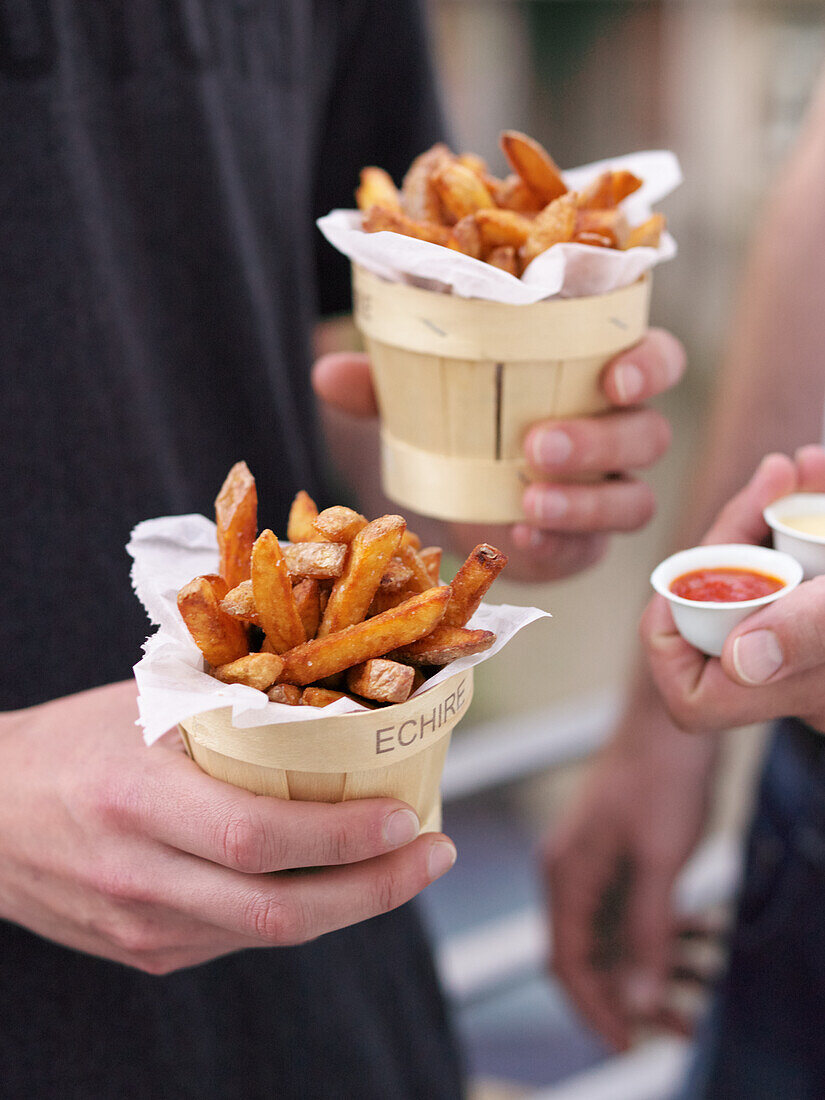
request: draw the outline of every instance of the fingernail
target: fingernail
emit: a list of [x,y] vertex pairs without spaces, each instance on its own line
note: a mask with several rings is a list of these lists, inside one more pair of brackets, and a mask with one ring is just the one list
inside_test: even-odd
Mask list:
[[625,363],[618,366],[614,374],[614,383],[622,404],[629,404],[641,396],[644,386],[644,377],[640,369],[634,364]]
[[455,847],[449,841],[437,841],[432,846],[428,858],[428,873],[430,880],[434,880],[442,876],[454,865],[457,855]]
[[658,1006],[660,995],[659,984],[655,977],[647,973],[639,971],[630,974],[626,980],[624,989],[626,1000],[630,1009],[635,1013],[643,1016],[652,1014]]
[[523,524],[519,524],[513,528],[512,535],[513,544],[520,550],[530,550],[537,549],[544,541],[542,533],[537,529]]
[[741,635],[734,642],[732,655],[734,667],[740,679],[746,683],[755,685],[764,683],[781,668],[783,661],[783,654],[777,637],[773,631],[762,629]]
[[384,822],[383,833],[386,843],[391,847],[399,847],[412,841],[418,835],[420,827],[418,817],[411,810],[404,809],[395,811],[387,816]]
[[535,431],[530,438],[531,461],[538,467],[562,465],[568,460],[572,452],[572,441],[568,433],[556,429],[551,430]]
[[540,521],[554,521],[561,518],[567,513],[569,505],[566,494],[557,490],[545,489],[538,489],[528,495],[527,503],[528,510]]

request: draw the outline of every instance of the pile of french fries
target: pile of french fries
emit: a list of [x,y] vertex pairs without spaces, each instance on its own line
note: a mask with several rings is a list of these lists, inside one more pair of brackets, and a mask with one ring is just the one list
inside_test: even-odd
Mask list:
[[439,584],[440,547],[424,548],[399,515],[385,515],[371,522],[350,508],[337,506],[320,511],[304,491],[295,496],[287,527],[288,545],[282,547],[271,529],[257,534],[257,493],[254,479],[245,463],[239,461],[228,474],[215,502],[220,573],[196,577],[181,589],[176,602],[185,623],[214,676],[222,682],[244,684],[262,691],[275,703],[323,707],[347,695],[368,706],[403,702],[424,682],[429,672],[459,657],[482,652],[494,644],[494,633],[465,626],[493,581],[506,564],[506,556],[487,544],[476,546],[449,586]]
[[553,159],[537,141],[518,131],[503,131],[500,146],[513,172],[503,180],[491,175],[483,159],[474,154],[453,154],[445,144],[436,144],[413,161],[399,191],[386,171],[378,167],[363,168],[355,202],[363,213],[362,226],[366,232],[392,231],[457,250],[520,277],[533,259],[557,243],[573,242],[611,249],[627,249],[639,246],[657,247],[665,227],[664,215],[655,214],[641,224],[631,228],[619,206],[623,199],[638,189],[644,182],[628,170],[603,172],[585,191],[569,191]]

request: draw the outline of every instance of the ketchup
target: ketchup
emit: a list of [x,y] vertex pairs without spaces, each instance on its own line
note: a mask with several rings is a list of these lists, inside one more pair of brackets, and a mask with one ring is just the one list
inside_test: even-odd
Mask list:
[[785,582],[771,575],[748,569],[719,567],[694,570],[676,578],[670,585],[670,591],[676,595],[685,599],[704,602],[732,602],[752,600],[774,593],[783,587]]

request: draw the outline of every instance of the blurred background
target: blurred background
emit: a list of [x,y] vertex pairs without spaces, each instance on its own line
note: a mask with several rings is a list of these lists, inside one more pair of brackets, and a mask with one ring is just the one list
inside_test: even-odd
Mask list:
[[[457,149],[481,153],[497,173],[505,168],[496,142],[501,128],[518,128],[540,139],[563,168],[639,149],[670,148],[680,156],[686,183],[662,206],[681,249],[678,258],[656,270],[652,322],[672,329],[688,347],[690,366],[685,382],[662,403],[675,425],[674,450],[651,475],[660,504],[656,521],[641,534],[616,538],[607,561],[578,579],[529,589],[498,581],[495,602],[534,603],[553,612],[553,621],[538,624],[483,670],[472,712],[455,734],[446,777],[445,829],[457,840],[460,857],[454,872],[424,893],[428,919],[438,940],[440,964],[470,1060],[475,1100],[526,1096],[560,1100],[664,1100],[672,1095],[687,1054],[683,1041],[650,1035],[631,1054],[614,1058],[574,1017],[543,965],[549,947],[534,856],[537,840],[574,789],[583,763],[611,730],[634,653],[637,617],[648,595],[648,573],[669,548],[669,533],[683,494],[683,479],[698,445],[748,240],[758,231],[761,203],[796,133],[825,53],[825,4],[814,0],[429,0],[433,45]],[[759,730],[731,734],[711,832],[680,886],[680,905],[701,911],[728,899],[735,885],[738,835],[761,742]]]

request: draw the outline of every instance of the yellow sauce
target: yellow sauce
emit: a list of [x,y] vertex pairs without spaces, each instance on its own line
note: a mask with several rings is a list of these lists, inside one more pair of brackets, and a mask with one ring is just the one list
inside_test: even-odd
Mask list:
[[811,514],[807,515],[798,515],[781,517],[781,522],[788,527],[803,533],[825,538],[825,514]]

